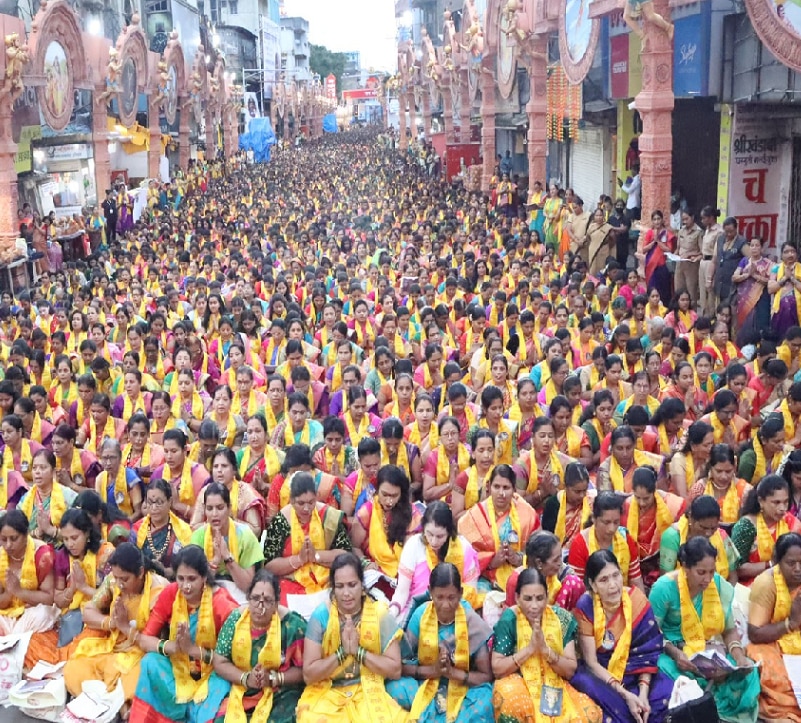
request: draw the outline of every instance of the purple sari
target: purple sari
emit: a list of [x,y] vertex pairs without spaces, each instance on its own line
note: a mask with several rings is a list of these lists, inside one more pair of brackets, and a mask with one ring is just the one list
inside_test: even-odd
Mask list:
[[[651,708],[649,723],[662,723],[666,714],[674,682],[658,670],[657,661],[664,648],[663,637],[656,622],[651,608],[643,594],[636,590],[632,595],[632,608],[633,620],[630,650],[622,685],[631,693],[638,695],[638,678],[640,674],[651,674],[649,701]],[[595,676],[581,660],[576,673],[570,682],[577,690],[586,694],[604,710],[604,719],[622,723],[633,720],[626,703],[622,696]],[[582,617],[591,623],[594,619],[593,598],[588,592],[579,599],[575,612],[579,625],[579,631],[582,632]],[[597,649],[596,653],[598,662],[607,669],[614,650]]]

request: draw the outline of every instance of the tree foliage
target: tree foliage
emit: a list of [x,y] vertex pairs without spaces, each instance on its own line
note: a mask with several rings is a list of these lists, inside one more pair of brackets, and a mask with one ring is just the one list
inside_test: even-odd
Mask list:
[[342,76],[344,72],[346,61],[345,54],[340,52],[333,52],[324,46],[311,44],[310,49],[310,57],[309,61],[311,71],[320,75],[321,81],[324,85],[327,76],[333,73],[337,81],[337,91],[340,92],[342,88]]

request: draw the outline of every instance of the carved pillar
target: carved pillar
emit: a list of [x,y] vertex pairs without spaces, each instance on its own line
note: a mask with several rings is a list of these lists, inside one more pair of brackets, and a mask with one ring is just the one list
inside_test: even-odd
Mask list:
[[527,139],[527,152],[529,171],[529,188],[537,180],[542,182],[543,186],[547,187],[546,169],[547,147],[547,37],[536,35],[536,39],[532,40],[533,52],[529,65],[529,72],[531,92],[529,101],[526,107],[529,124]]
[[190,127],[190,111],[188,107],[180,109],[179,130],[179,164],[181,169],[187,171],[190,155],[189,141]]
[[422,111],[424,131],[426,138],[430,140],[432,121],[431,98],[429,90],[424,87],[422,95]]
[[417,141],[418,134],[416,114],[416,96],[414,88],[410,88],[408,93],[409,111],[409,122],[411,133],[411,137],[413,141]]
[[459,114],[460,132],[460,142],[465,143],[470,142],[471,135],[470,130],[470,123],[472,104],[472,99],[470,95],[469,78],[467,69],[459,72],[460,94]]
[[206,155],[207,159],[212,159],[216,157],[217,153],[217,125],[215,121],[215,114],[211,107],[211,99],[207,97],[205,112],[205,135]]
[[12,132],[12,112],[13,102],[7,93],[0,93],[0,246],[4,251],[14,246],[16,239],[19,235],[17,214],[18,202],[18,193],[17,176],[14,164],[14,159],[17,152],[17,144],[13,141]]
[[[642,186],[642,219],[648,219],[653,211],[659,209],[668,214],[670,203],[672,164],[672,111],[674,107],[673,82],[673,58],[672,45],[664,31],[645,20],[643,26],[647,38],[646,51],[642,53],[642,89],[635,99],[643,124],[643,131],[639,139],[640,167]],[[667,19],[671,18],[668,0],[654,0],[654,10]]]
[[452,92],[449,85],[443,85],[441,90],[443,109],[443,115],[444,129],[446,144],[451,144],[455,142],[453,107]]
[[162,152],[161,134],[160,125],[160,105],[154,102],[155,95],[151,94],[148,99],[149,148],[148,153],[148,175],[152,178],[159,178],[160,159]]
[[[107,110],[105,100],[95,101],[92,117],[92,126],[93,150],[95,169],[95,186],[98,199],[104,198],[106,189],[110,188],[111,174],[111,164],[108,145]],[[95,100],[102,91],[96,88],[94,95]]]
[[482,96],[481,108],[482,124],[481,136],[483,161],[482,182],[482,191],[489,191],[492,177],[494,172],[496,143],[495,122],[496,105],[495,100],[495,82],[493,74],[483,68],[480,78],[480,85]]
[[399,149],[404,152],[408,147],[408,143],[406,133],[406,117],[407,95],[405,90],[400,90],[398,95],[399,105]]

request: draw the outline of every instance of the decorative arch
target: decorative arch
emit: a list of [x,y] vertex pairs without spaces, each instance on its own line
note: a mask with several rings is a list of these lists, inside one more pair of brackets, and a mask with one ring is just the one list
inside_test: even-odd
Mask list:
[[275,85],[275,104],[278,117],[283,119],[285,114],[287,95],[284,80],[282,79]]
[[163,103],[163,109],[166,120],[171,125],[175,122],[177,110],[179,109],[181,102],[186,96],[186,71],[183,51],[177,31],[173,31],[162,55],[162,60],[166,68],[166,79]]
[[[578,18],[567,18],[567,10],[570,5],[576,7],[576,3],[571,0],[563,0],[563,5],[560,9],[558,21],[559,27],[559,47],[561,63],[569,82],[574,85],[580,84],[589,72],[593,61],[600,35],[600,18],[589,18],[589,2],[578,3]],[[579,30],[579,28],[589,28],[586,30]]]
[[61,131],[66,127],[74,110],[74,91],[76,87],[88,87],[90,81],[79,18],[67,0],[42,0],[40,8],[32,22],[29,43],[31,62],[31,70],[26,79],[26,84],[36,87],[40,107],[45,120],[54,131]]
[[197,50],[190,75],[186,80],[186,92],[188,97],[185,105],[189,106],[195,119],[196,123],[201,124],[204,115],[203,108],[203,102],[209,98],[209,74],[206,66],[204,46],[200,45]]
[[140,23],[140,18],[138,14],[134,14],[129,25],[123,30],[118,38],[116,46],[121,69],[120,76],[120,90],[118,96],[118,107],[120,120],[123,126],[129,127],[134,124],[137,111],[139,94],[145,92],[149,84],[148,71],[148,53],[147,40]]
[[212,112],[212,117],[216,123],[222,119],[222,113],[226,100],[226,93],[227,95],[225,72],[226,67],[224,57],[220,54],[218,54],[215,66],[209,80],[209,106]]

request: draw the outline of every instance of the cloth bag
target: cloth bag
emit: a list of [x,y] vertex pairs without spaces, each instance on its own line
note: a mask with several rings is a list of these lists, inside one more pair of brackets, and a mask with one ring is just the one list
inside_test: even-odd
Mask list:
[[708,723],[719,720],[718,713],[714,698],[710,692],[704,693],[697,682],[685,676],[679,676],[674,685],[664,723]]
[[29,681],[21,680],[8,691],[8,703],[20,709],[21,712],[33,718],[56,722],[60,721],[66,704],[66,689],[63,677],[42,681],[43,686],[26,692],[25,687],[31,685]]

